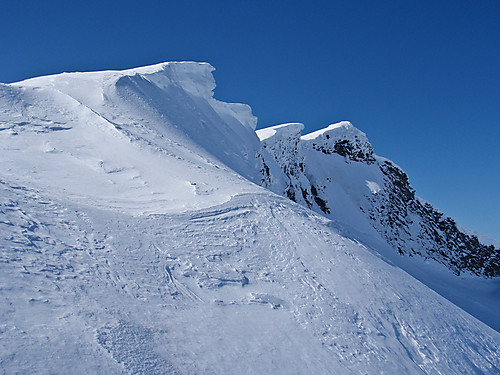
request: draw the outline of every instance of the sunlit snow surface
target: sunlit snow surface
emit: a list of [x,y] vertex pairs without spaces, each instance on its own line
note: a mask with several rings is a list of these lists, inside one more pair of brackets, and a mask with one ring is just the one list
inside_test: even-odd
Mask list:
[[[4,373],[78,373],[263,374],[434,373],[451,374],[500,372],[500,334],[469,315],[362,244],[350,233],[315,213],[259,187],[255,154],[259,151],[259,138],[254,134],[255,120],[247,106],[219,102],[211,97],[214,84],[209,64],[171,63],[121,72],[75,73],[35,79],[0,87],[0,367]],[[364,190],[375,192],[377,181],[365,181]]]

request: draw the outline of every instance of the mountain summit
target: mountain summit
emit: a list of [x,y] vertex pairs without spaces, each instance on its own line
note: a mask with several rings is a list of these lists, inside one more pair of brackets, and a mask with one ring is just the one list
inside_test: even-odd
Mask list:
[[291,123],[255,131],[257,122],[248,105],[220,102],[213,97],[213,68],[207,63],[175,62],[121,71],[58,74],[0,86],[0,274],[2,331],[0,368],[6,373],[137,373],[182,374],[205,373],[345,374],[370,373],[500,373],[500,303],[498,299],[499,250],[460,230],[456,223],[416,196],[406,174],[394,163],[375,154],[365,134],[346,121],[302,136],[303,124]]

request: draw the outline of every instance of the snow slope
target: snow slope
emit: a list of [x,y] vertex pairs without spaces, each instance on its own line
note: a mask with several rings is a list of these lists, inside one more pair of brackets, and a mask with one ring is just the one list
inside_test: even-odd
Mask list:
[[[253,130],[256,122],[247,106],[219,102],[212,98],[214,83],[208,63],[169,63],[126,71],[63,74],[0,86],[0,368],[6,373],[105,373],[213,374],[258,373],[294,374],[405,373],[500,373],[500,334],[425,286],[373,248],[363,245],[359,233],[255,184],[261,181],[264,164],[269,170],[267,184],[285,187],[289,179],[272,152],[290,148],[263,148]],[[294,138],[301,125],[293,125],[288,136]],[[307,183],[299,175],[294,184]]]

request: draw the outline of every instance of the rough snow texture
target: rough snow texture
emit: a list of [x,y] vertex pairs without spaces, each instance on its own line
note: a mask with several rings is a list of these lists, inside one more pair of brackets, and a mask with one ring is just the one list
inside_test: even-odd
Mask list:
[[[438,257],[426,263],[421,256],[400,256],[381,228],[394,232],[406,227],[397,220],[392,228],[373,211],[390,201],[396,187],[407,204],[396,207],[405,224],[409,214],[425,223],[425,214],[411,212],[411,202],[417,202],[397,167],[374,155],[366,137],[347,122],[301,138],[302,124],[290,124],[254,132],[256,121],[246,105],[222,103],[213,98],[212,66],[198,63],[170,63],[120,72],[74,73],[43,77],[0,87],[0,369],[5,373],[46,373],[277,374],[446,373],[500,373],[500,334],[450,302],[465,306],[472,314],[498,329],[497,280],[472,275],[463,280],[447,269],[452,264]],[[397,238],[416,255],[429,251],[410,235]],[[301,206],[267,189],[295,199]],[[481,265],[476,273],[488,276]],[[455,233],[445,225],[442,233]]]

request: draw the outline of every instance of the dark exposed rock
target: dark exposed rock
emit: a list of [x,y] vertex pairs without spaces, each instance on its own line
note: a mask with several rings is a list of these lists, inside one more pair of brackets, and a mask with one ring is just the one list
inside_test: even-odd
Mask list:
[[[481,244],[477,237],[469,235],[459,230],[454,220],[445,216],[428,203],[423,204],[415,197],[415,193],[409,183],[407,175],[399,168],[386,161],[380,167],[386,178],[385,188],[372,201],[371,215],[369,216],[375,227],[401,254],[418,254],[437,261],[445,265],[458,275],[464,272],[470,272],[476,275],[486,277],[500,277],[500,250],[491,245],[489,246]],[[414,239],[416,227],[419,232]],[[413,232],[409,230],[410,225],[414,228]]]
[[[330,155],[334,153],[344,157],[349,160],[359,162],[365,162],[369,164],[374,164],[375,160],[371,146],[366,150],[366,145],[361,146],[361,142],[353,142],[347,139],[341,139],[332,144],[331,142],[319,143],[313,143],[313,148],[325,154]],[[330,140],[330,136],[326,134],[325,139]]]

